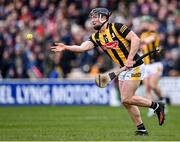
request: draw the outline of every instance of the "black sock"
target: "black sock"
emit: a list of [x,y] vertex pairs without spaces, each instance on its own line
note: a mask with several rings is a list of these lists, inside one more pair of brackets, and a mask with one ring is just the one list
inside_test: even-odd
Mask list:
[[159,97],[159,99],[161,102],[164,98],[163,97]]
[[152,103],[150,107],[150,108],[155,109],[156,109],[158,104],[157,103],[152,101]]
[[137,130],[146,130],[146,129],[143,123],[142,123],[137,126]]
[[164,97],[159,97],[160,102],[161,101],[164,100]]

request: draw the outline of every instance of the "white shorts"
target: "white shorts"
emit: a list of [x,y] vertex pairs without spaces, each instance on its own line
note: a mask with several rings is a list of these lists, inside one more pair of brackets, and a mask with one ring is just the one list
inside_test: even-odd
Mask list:
[[159,73],[157,74],[162,75],[163,69],[163,64],[160,62],[156,62],[154,63],[145,65],[145,78],[150,76],[154,74],[155,74]]
[[119,80],[123,81],[124,80],[143,80],[144,78],[145,68],[144,64],[141,65],[136,67],[122,72],[122,73],[119,74],[118,79]]

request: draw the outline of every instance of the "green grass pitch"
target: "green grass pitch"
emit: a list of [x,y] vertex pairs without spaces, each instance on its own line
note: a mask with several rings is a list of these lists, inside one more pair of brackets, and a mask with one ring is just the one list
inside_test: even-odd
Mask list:
[[149,136],[134,136],[135,128],[127,113],[123,107],[94,106],[41,106],[39,107],[0,107],[0,141],[21,141],[31,141],[35,140],[40,141],[52,141],[50,140],[59,141],[119,141],[124,140],[143,141],[150,140],[155,141],[159,140],[164,141],[180,140],[180,107],[176,107],[170,106],[168,115],[166,116],[166,120],[164,126],[159,126],[157,119],[157,117],[147,118],[146,115],[147,109],[141,109],[143,119],[146,126],[149,132]]

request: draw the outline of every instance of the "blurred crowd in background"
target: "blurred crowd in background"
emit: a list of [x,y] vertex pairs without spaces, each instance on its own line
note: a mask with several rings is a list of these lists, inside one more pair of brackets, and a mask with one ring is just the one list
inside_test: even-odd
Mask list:
[[[88,40],[89,36],[94,32],[89,21],[88,16],[91,9],[98,7],[105,7],[113,12],[110,21],[123,23],[127,25],[139,35],[141,32],[140,17],[146,15],[151,16],[157,20],[158,24],[158,30],[161,40],[161,44],[163,51],[162,61],[164,66],[163,76],[180,76],[180,36],[179,32],[180,26],[180,9],[179,11],[180,3],[176,0],[0,0],[0,78],[68,78],[74,72],[78,72],[82,74],[93,76],[99,72],[103,72],[113,67],[114,65],[105,54],[103,54],[96,49],[82,53],[75,53],[68,51],[56,54],[51,52],[49,48],[56,42],[62,42],[66,44],[81,44],[82,41]],[[33,33],[33,40],[27,40],[26,37],[27,33]]]

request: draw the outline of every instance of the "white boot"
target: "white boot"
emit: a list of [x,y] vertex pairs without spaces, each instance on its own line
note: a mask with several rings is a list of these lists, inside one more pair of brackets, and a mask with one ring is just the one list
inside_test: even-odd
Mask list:
[[167,116],[168,112],[168,107],[166,103],[165,105],[165,113]]
[[155,114],[153,109],[149,108],[147,115],[149,117],[151,117]]

